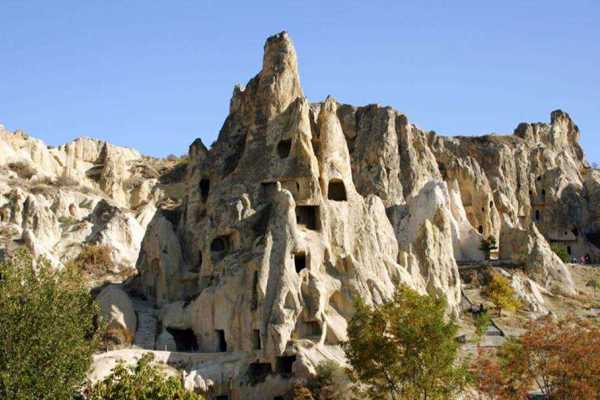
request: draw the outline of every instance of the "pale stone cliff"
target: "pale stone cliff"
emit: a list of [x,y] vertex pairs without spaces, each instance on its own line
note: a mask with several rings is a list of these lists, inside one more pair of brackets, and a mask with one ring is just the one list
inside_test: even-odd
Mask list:
[[[357,297],[375,305],[387,299],[399,283],[447,299],[449,317],[460,317],[461,285],[458,263],[484,260],[480,241],[491,236],[498,240],[501,259],[520,263],[529,277],[512,282],[532,311],[545,310],[540,291],[558,288],[565,294],[575,294],[569,270],[551,250],[549,242],[562,242],[574,257],[600,257],[600,174],[589,167],[579,144],[579,130],[565,112],[553,111],[549,123],[520,124],[511,136],[445,137],[416,128],[401,112],[377,105],[358,107],[342,104],[330,97],[319,103],[311,103],[303,96],[294,47],[286,32],[267,39],[261,71],[243,87],[235,87],[229,113],[215,144],[208,150],[199,138],[191,144],[186,166],[156,172],[155,162],[130,150],[83,138],[54,150],[20,133],[0,133],[0,165],[6,173],[0,180],[0,216],[3,226],[14,226],[14,237],[58,264],[75,255],[82,242],[112,244],[114,260],[125,268],[137,268],[137,276],[126,283],[125,289],[146,300],[136,314],[120,289],[110,286],[99,296],[110,309],[115,335],[144,348],[170,351],[157,355],[186,366],[188,384],[236,399],[272,398],[286,392],[294,378],[313,373],[317,363],[326,358],[344,361],[339,345],[346,337],[346,326]],[[139,357],[138,349],[97,356],[97,365],[114,365],[114,359]],[[47,190],[35,189],[37,181],[73,178],[77,185],[50,185]],[[59,220],[70,216],[80,222],[66,227]]]

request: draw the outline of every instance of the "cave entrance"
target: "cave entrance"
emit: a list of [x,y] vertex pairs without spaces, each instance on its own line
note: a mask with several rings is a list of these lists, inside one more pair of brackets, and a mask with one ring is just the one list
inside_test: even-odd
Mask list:
[[179,329],[167,327],[166,330],[173,336],[176,346],[176,350],[180,352],[194,352],[198,351],[198,344],[196,336],[192,329]]
[[539,210],[536,210],[535,213],[535,219],[538,223],[539,222],[541,218],[541,214]]
[[277,146],[277,151],[278,155],[281,159],[286,158],[289,156],[291,149],[291,140],[287,139],[280,141]]
[[272,368],[270,363],[262,363],[257,362],[249,364],[247,373],[250,384],[253,385],[264,382],[268,375],[272,374]]
[[217,237],[212,240],[210,248],[211,252],[218,253],[222,253],[230,249],[230,240],[229,236],[219,236]]
[[291,376],[292,372],[293,365],[296,360],[296,354],[291,356],[280,356],[276,358],[276,372],[284,376]]
[[482,225],[479,225],[478,230],[478,231],[481,235],[482,233],[483,235],[484,229]]
[[260,350],[261,348],[261,341],[260,330],[256,329],[254,330],[253,331],[253,349],[256,350]]
[[216,330],[217,340],[217,351],[220,352],[227,352],[227,344],[225,336],[225,331],[223,330]]
[[209,194],[210,188],[210,180],[206,178],[202,178],[199,183],[199,187],[201,196],[203,202],[206,202],[207,199]]
[[328,190],[328,199],[336,201],[347,201],[347,197],[346,190],[344,184],[341,180],[337,179],[333,179],[329,181]]
[[293,255],[294,259],[295,269],[297,273],[299,273],[304,269],[307,267],[307,259],[306,254],[302,252],[303,253],[297,253]]
[[296,219],[298,225],[304,226],[308,229],[314,230],[318,230],[319,220],[318,216],[319,208],[318,206],[296,206],[295,210],[296,212]]

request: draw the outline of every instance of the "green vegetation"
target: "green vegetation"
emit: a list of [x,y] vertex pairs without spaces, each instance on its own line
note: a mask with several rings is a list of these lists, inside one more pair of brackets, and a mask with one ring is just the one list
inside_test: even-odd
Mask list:
[[74,268],[85,272],[88,277],[102,275],[109,272],[113,267],[113,263],[111,253],[111,248],[107,245],[99,245],[95,244],[93,245],[85,245],[78,256],[70,263]]
[[70,226],[75,224],[78,222],[77,219],[71,216],[62,216],[58,218],[59,223],[60,223],[65,226]]
[[12,259],[0,265],[0,398],[16,400],[45,399],[69,399],[81,386],[91,362],[91,356],[99,342],[98,330],[94,323],[98,310],[89,293],[84,287],[79,273],[71,268],[55,271],[43,260],[34,261],[24,250],[19,250]]
[[481,338],[487,331],[492,322],[491,317],[487,312],[488,311],[484,311],[474,316],[474,323],[476,330],[476,334],[478,338]]
[[94,385],[90,385],[84,390],[87,400],[201,400],[205,397],[193,392],[185,390],[182,379],[174,376],[166,377],[157,366],[152,364],[154,357],[153,353],[148,353],[143,356],[135,367],[127,367],[121,363],[116,366],[108,377]]
[[552,243],[551,246],[552,251],[565,263],[569,263],[570,261],[570,257],[568,253],[568,251],[565,245],[561,243]]
[[482,239],[480,246],[480,250],[484,253],[487,260],[491,259],[491,252],[498,249],[496,240],[493,236],[489,236],[487,240],[486,239]]
[[514,312],[520,308],[521,304],[514,291],[508,279],[499,273],[493,272],[489,283],[482,293],[487,296],[495,305],[500,314],[503,310]]
[[348,341],[344,346],[349,361],[352,367],[352,376],[358,382],[364,385],[366,394],[369,398],[376,399],[413,400],[418,399],[443,400],[455,398],[467,384],[467,370],[465,366],[457,362],[459,344],[455,339],[458,329],[457,325],[452,321],[446,322],[445,312],[446,304],[443,299],[429,296],[422,296],[408,287],[400,286],[390,302],[376,307],[369,307],[359,300],[356,305],[356,312],[348,326]]

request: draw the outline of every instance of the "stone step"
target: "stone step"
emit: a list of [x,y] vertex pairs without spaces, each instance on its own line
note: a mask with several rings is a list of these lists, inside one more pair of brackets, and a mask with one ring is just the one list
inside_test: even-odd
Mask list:
[[132,301],[138,317],[138,325],[134,341],[134,347],[151,350],[155,348],[155,342],[158,326],[158,321],[153,307],[149,304],[140,300]]

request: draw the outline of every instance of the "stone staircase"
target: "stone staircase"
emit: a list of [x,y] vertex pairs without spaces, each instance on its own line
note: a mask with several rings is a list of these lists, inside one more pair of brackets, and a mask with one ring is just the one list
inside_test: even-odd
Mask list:
[[137,331],[135,335],[133,347],[152,350],[155,348],[155,340],[158,328],[158,321],[154,309],[151,304],[143,300],[133,298],[132,302],[137,315],[138,321]]

